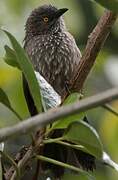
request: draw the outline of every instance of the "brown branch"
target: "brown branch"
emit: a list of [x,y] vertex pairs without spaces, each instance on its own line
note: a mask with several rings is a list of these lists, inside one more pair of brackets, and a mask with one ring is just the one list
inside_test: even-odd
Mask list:
[[[30,118],[24,121],[17,123],[19,124],[14,125],[11,127],[2,128],[0,131],[0,142],[2,142],[6,140],[15,135],[16,136],[25,134],[28,132],[37,128],[41,128],[46,126],[46,125],[54,122],[61,118],[63,118],[69,115],[72,115],[76,113],[84,112],[90,109],[95,108],[102,105],[112,101],[118,98],[118,88],[114,88],[110,90],[108,90],[97,95],[92,96],[81,100],[78,102],[74,103],[70,105],[59,107],[40,114]],[[40,136],[39,137],[40,139]]]
[[[24,160],[24,158],[26,155],[27,153],[27,157],[28,159],[30,153],[30,157],[31,159],[31,154],[33,147],[32,149],[32,145],[31,147],[22,147],[22,148],[17,154],[14,161],[15,161],[16,164],[20,164],[18,163],[22,160]],[[8,172],[4,173],[4,178],[5,180],[9,180],[10,179],[11,180],[11,178],[14,173],[15,169],[13,165],[6,171]],[[19,168],[20,169],[18,165],[17,168]],[[26,163],[26,160],[25,161]]]
[[[32,159],[34,155],[34,153],[40,154],[40,147],[42,143],[44,137],[44,133],[41,131],[39,136],[40,136],[37,140],[34,145],[30,145],[29,147],[24,147],[19,151],[21,152],[18,152],[16,156],[15,161],[17,163],[17,167],[19,170],[19,172],[22,172],[24,169],[24,171],[31,168],[32,167],[28,164],[30,164]],[[4,175],[5,180],[15,180],[17,176],[17,174],[15,170],[14,166],[11,166],[9,169]]]
[[100,19],[98,23],[94,29],[93,30],[89,37],[85,50],[79,64],[77,73],[74,78],[73,81],[72,89],[75,89],[76,91],[80,91],[82,88],[85,81],[93,66],[95,62],[96,58],[102,47],[104,43],[110,32],[113,25],[114,24],[117,17],[118,16],[114,13],[110,11],[106,10],[104,14]]

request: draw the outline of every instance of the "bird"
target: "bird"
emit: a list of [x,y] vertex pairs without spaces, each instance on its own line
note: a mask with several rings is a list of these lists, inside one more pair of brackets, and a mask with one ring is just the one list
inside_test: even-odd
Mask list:
[[27,20],[25,28],[26,33],[24,41],[25,42],[24,47],[33,64],[35,70],[39,72],[61,97],[63,97],[65,92],[68,90],[71,84],[71,80],[72,80],[74,76],[81,58],[81,53],[79,49],[76,44],[74,37],[67,30],[63,16],[64,13],[68,11],[68,9],[66,8],[58,9],[55,7],[51,5],[44,5],[35,9],[34,9]]
[[[80,62],[81,57],[81,53],[77,45],[73,36],[69,32],[65,24],[63,15],[69,10],[67,8],[63,8],[59,9],[54,6],[50,5],[42,5],[32,11],[28,18],[26,22],[25,29],[24,48],[26,52],[34,67],[35,71],[39,72],[44,78],[54,89],[62,98],[67,91],[69,91],[71,84]],[[83,167],[83,169],[89,170],[93,170],[95,166],[95,160],[93,156],[83,152],[63,147],[60,148],[60,145],[52,143],[53,144],[45,145],[44,150],[44,154],[49,157],[63,162],[71,161],[71,164],[78,165]],[[55,176],[60,176],[64,173],[64,169],[61,167],[50,165],[48,162],[45,166],[45,168],[49,168],[53,170]],[[63,130],[56,130],[52,133],[51,138],[58,138],[63,134]],[[73,155],[74,159],[68,160],[67,154]],[[33,102],[27,98],[28,102],[29,100],[30,107]],[[32,115],[36,115],[36,111],[33,110]],[[27,86],[26,85],[25,92],[26,93]],[[32,108],[29,109],[32,111]]]

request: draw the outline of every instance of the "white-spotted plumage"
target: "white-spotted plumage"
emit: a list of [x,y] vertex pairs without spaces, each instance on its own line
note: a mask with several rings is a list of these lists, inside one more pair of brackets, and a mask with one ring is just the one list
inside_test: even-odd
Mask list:
[[[66,86],[73,78],[75,72],[80,60],[81,54],[76,44],[74,39],[71,34],[67,31],[63,18],[64,17],[60,17],[51,25],[49,24],[53,22],[49,22],[47,25],[41,24],[40,17],[44,15],[40,12],[44,10],[38,9],[34,10],[31,15],[30,15],[26,24],[26,29],[25,46],[24,46],[26,51],[32,62],[36,71],[40,72],[41,75],[46,79],[48,83],[50,83],[55,90],[62,96],[64,92],[68,90]],[[51,14],[57,11],[57,9],[53,8],[51,10]],[[46,15],[49,16],[51,15]]]

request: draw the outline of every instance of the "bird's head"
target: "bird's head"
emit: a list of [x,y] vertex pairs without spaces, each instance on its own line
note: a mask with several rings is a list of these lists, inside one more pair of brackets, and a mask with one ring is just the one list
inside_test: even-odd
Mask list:
[[27,20],[26,25],[26,33],[31,33],[29,34],[35,35],[55,33],[60,30],[61,31],[64,27],[64,22],[62,16],[68,9],[66,8],[58,9],[55,7],[51,5],[44,5],[40,7],[34,10],[33,10],[31,14]]

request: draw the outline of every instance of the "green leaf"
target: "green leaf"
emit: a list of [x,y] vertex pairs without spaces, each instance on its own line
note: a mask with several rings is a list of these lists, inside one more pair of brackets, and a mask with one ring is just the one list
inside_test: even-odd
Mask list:
[[0,102],[2,103],[9,108],[11,108],[11,106],[8,98],[5,92],[0,88]]
[[6,53],[4,59],[7,64],[11,66],[16,67],[20,69],[18,62],[17,64],[17,59],[15,51],[11,49],[11,48],[6,45],[4,48],[5,48]]
[[[55,121],[57,122],[53,123],[51,130],[54,129],[64,129],[68,127],[70,123],[71,124],[73,122],[77,121],[78,120],[82,120],[85,115],[84,113],[80,113],[78,114],[70,115],[64,118],[59,120],[60,121]],[[64,103],[64,105],[66,105],[76,102],[78,100],[79,102],[80,94],[78,93],[72,93],[72,94],[68,96]]]
[[84,146],[90,153],[91,154],[95,156],[95,157],[99,159],[100,158],[101,158],[103,154],[103,150],[101,142],[99,137],[95,129],[87,123],[82,121],[77,121],[79,122],[73,122],[68,128],[65,132],[65,134],[63,136],[64,140],[66,140],[72,143],[73,143]]
[[8,98],[6,94],[3,90],[3,89],[0,88],[0,103],[2,103],[3,104],[15,114],[19,120],[23,120],[22,119],[19,115],[12,107]]
[[65,100],[63,104],[66,105],[73,103],[79,100],[81,96],[81,94],[79,93],[73,93],[69,95]]
[[104,7],[117,13],[118,13],[118,0],[95,0],[96,2],[100,4]]
[[51,129],[51,130],[54,129],[64,129],[68,127],[70,123],[71,124],[73,122],[77,121],[82,120],[85,115],[84,113],[80,113],[80,114],[71,115],[59,120],[60,121],[56,121],[58,122],[53,123],[53,125]]
[[[36,78],[33,67],[26,53],[25,52],[25,51],[20,45],[14,37],[7,31],[3,30],[5,32],[9,39],[11,43],[16,55],[16,59],[18,66],[23,72],[28,83],[29,87],[31,93],[36,107],[39,113],[40,112],[42,111],[42,103],[41,98],[39,85]],[[10,50],[10,54],[14,55],[13,54],[13,51],[12,54]],[[8,48],[7,49],[8,51]]]

